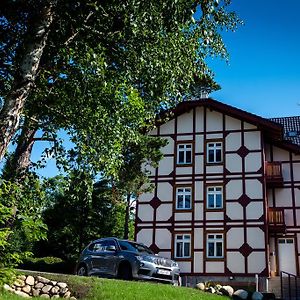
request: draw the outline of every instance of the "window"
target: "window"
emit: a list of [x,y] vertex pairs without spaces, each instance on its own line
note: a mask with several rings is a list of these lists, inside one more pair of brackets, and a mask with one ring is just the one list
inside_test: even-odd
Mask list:
[[210,163],[218,163],[222,162],[222,142],[210,142],[208,143],[207,144],[207,162]]
[[191,188],[189,187],[180,187],[176,189],[176,209],[191,209]]
[[207,257],[210,258],[223,258],[223,234],[208,234],[207,237]]
[[191,164],[192,162],[192,144],[178,144],[177,147],[177,164]]
[[207,208],[210,209],[219,209],[223,208],[223,188],[220,186],[211,186],[207,187]]
[[191,255],[191,235],[189,234],[184,234],[182,235],[176,235],[175,238],[175,257],[178,258],[189,258]]

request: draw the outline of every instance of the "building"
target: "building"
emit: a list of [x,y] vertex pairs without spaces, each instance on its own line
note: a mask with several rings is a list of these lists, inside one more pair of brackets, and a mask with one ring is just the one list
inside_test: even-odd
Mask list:
[[151,131],[150,135],[163,137],[168,140],[168,145],[162,149],[164,156],[157,169],[150,169],[150,178],[155,186],[154,192],[142,194],[137,203],[136,232],[136,240],[150,246],[153,251],[164,256],[174,258],[179,264],[184,277],[194,282],[200,278],[213,278],[217,280],[252,278],[257,274],[261,277],[276,276],[282,271],[299,275],[300,231],[300,117],[278,118],[269,120],[208,98],[180,103],[172,112],[172,116],[168,121],[158,124],[157,128]]

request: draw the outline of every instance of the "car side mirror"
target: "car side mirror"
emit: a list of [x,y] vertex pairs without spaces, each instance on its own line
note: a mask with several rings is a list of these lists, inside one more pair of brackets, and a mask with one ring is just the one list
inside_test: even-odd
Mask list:
[[115,252],[116,250],[116,246],[112,245],[108,246],[106,249],[106,251],[110,251]]

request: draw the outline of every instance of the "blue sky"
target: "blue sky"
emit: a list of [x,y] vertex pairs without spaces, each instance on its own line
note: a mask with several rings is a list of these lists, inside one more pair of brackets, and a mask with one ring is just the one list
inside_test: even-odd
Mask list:
[[[232,10],[236,11],[245,24],[234,33],[230,32],[224,34],[224,40],[230,55],[229,64],[218,59],[210,60],[209,64],[215,73],[217,81],[223,89],[210,95],[215,99],[258,115],[265,117],[291,116],[300,114],[300,18],[298,14],[300,10],[300,0],[288,0],[284,2],[271,0],[232,0]],[[54,159],[49,159],[47,168],[39,171],[40,175],[49,177],[57,174]],[[34,146],[33,159],[38,158],[45,145],[38,143]]]
[[229,65],[217,59],[210,61],[210,65],[215,73],[217,82],[221,85],[222,90],[211,94],[213,98],[264,117],[291,116],[300,114],[300,15],[300,0],[277,1],[271,0],[232,0],[232,10],[236,11],[245,24],[234,33],[230,32],[224,35],[224,40],[230,55]]

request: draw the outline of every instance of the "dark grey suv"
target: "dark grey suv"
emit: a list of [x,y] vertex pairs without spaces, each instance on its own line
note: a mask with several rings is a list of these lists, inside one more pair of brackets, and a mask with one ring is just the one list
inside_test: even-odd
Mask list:
[[180,271],[178,265],[175,261],[155,255],[149,248],[142,244],[131,241],[114,238],[104,238],[93,241],[85,248],[80,256],[77,268],[77,275],[85,276],[96,275],[106,277],[114,277],[128,280],[132,279],[155,280],[171,283],[175,285],[179,285],[179,273]]

